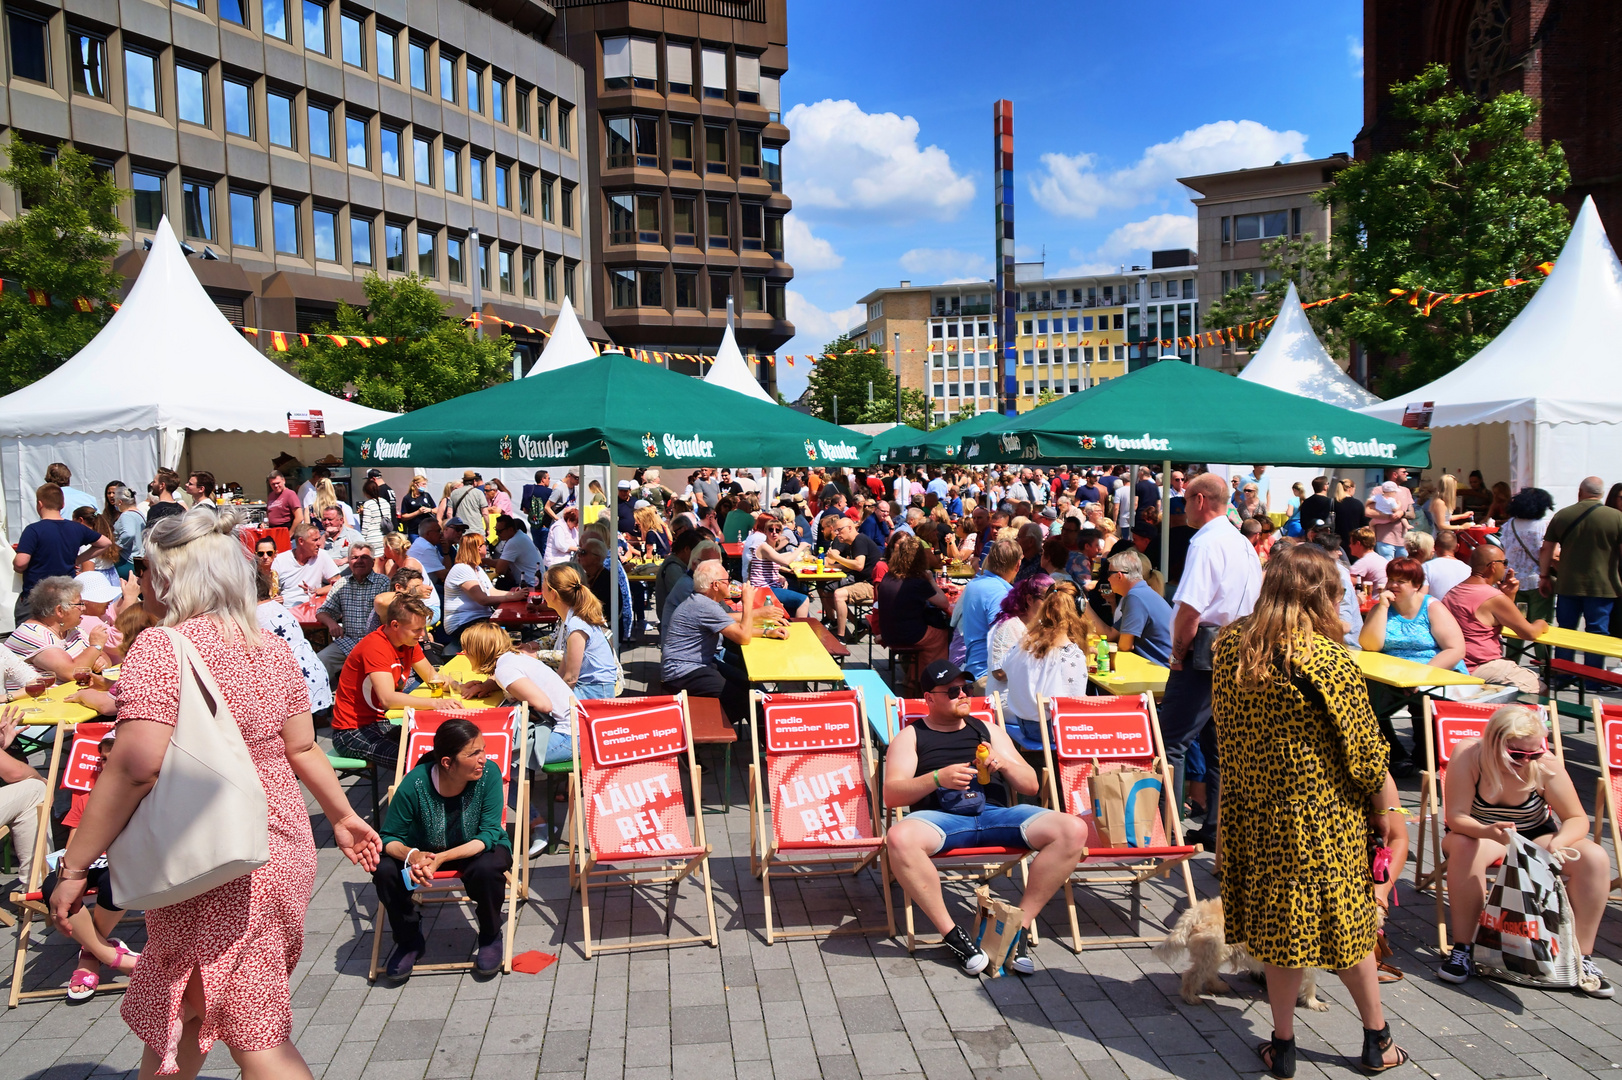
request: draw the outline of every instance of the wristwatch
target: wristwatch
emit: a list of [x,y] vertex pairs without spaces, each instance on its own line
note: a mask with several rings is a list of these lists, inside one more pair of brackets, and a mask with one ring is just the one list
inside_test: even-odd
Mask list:
[[63,865],[59,865],[57,872],[58,881],[69,881],[86,879],[88,875],[88,868],[82,869],[73,869]]

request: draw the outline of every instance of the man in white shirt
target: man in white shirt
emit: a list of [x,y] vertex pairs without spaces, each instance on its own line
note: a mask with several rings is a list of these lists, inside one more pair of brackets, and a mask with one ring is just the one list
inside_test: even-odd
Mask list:
[[520,527],[520,523],[511,516],[503,514],[497,518],[496,531],[500,544],[499,555],[495,565],[496,576],[505,575],[510,577],[518,588],[529,587],[536,584],[536,577],[541,561],[541,556],[529,534]]
[[272,562],[271,569],[279,578],[281,603],[290,608],[297,607],[328,592],[328,583],[339,576],[340,568],[322,549],[323,531],[305,522],[293,527],[291,548],[279,554]]
[[1444,529],[1438,532],[1435,539],[1434,556],[1422,564],[1431,597],[1441,600],[1470,574],[1469,564],[1457,558],[1457,537],[1454,531]]
[[926,491],[935,494],[940,501],[944,503],[948,500],[949,492],[949,487],[943,470],[937,470],[934,476],[927,485]]
[[419,527],[417,536],[408,549],[408,557],[415,559],[422,565],[424,576],[437,585],[443,582],[446,569],[438,547],[443,538],[442,529],[436,518],[426,516]]
[[350,545],[361,543],[362,538],[356,530],[347,526],[343,509],[338,506],[330,506],[323,513],[324,534],[323,539],[323,550],[339,567],[347,566]]
[[904,469],[898,468],[891,484],[891,488],[894,495],[894,502],[904,511],[911,503],[911,484]]
[[330,470],[324,466],[317,465],[312,467],[309,479],[298,488],[297,495],[307,514],[313,517],[312,511],[314,506],[317,492],[317,484],[319,480],[330,478]]
[[1174,770],[1173,798],[1180,814],[1183,770],[1187,748],[1197,737],[1205,753],[1208,808],[1205,824],[1188,839],[1215,851],[1219,806],[1219,767],[1215,726],[1212,722],[1211,650],[1217,630],[1251,613],[1259,593],[1262,571],[1253,547],[1226,518],[1228,487],[1221,477],[1206,472],[1187,484],[1185,513],[1187,524],[1197,530],[1191,541],[1183,573],[1175,597],[1170,672],[1160,712],[1168,762]]

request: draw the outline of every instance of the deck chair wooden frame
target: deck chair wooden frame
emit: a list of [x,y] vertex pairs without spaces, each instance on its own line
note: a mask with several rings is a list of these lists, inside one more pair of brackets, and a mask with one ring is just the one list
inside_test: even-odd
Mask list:
[[[45,862],[50,836],[50,812],[58,786],[71,778],[70,770],[82,752],[95,753],[103,734],[114,726],[112,721],[88,721],[73,726],[62,725],[61,735],[53,745],[45,778],[47,794],[39,809],[39,821],[29,879],[22,890],[11,893],[11,900],[21,914],[16,923],[15,954],[8,1003],[8,1008],[16,1008],[21,1002],[61,998],[65,987],[23,991],[30,941],[29,932],[35,918],[48,921],[49,912],[42,895],[42,885],[47,873]],[[127,990],[128,979],[104,983],[98,984],[97,993]],[[140,917],[127,912],[120,921]],[[68,790],[87,790],[78,786],[74,786]],[[64,743],[69,747],[64,760]],[[94,786],[93,772],[88,782]]]
[[[702,943],[719,947],[709,858],[712,850],[706,839],[701,803],[701,772],[694,750],[686,691],[676,695],[598,700],[576,704],[573,729],[574,771],[569,778],[570,883],[581,895],[584,958],[590,959],[594,952],[626,951]],[[674,842],[658,850],[604,849],[593,839],[598,791],[591,790],[601,772],[667,764],[675,774],[675,817],[660,817],[658,825],[687,829],[686,845],[678,833],[664,834]],[[590,892],[612,885],[632,887],[666,886],[665,936],[653,939],[593,945]],[[613,764],[597,764],[596,726],[622,718],[637,726],[662,711],[672,720],[679,716],[679,732],[668,734],[668,729],[652,728],[656,753],[631,756]],[[675,936],[671,933],[681,882],[700,871],[709,933]],[[694,811],[688,816],[679,776],[683,758]]]
[[[1480,704],[1440,700],[1427,696],[1423,698],[1423,729],[1426,767],[1421,776],[1421,794],[1418,815],[1418,835],[1415,851],[1414,886],[1416,892],[1434,888],[1439,952],[1446,956],[1450,948],[1445,906],[1447,860],[1443,853],[1442,844],[1445,809],[1443,786],[1452,747],[1458,743],[1478,736],[1493,713],[1507,703]],[[1559,722],[1551,724],[1549,708],[1539,704],[1523,706],[1537,712],[1550,732],[1551,745],[1557,761],[1564,767],[1563,746]],[[1430,842],[1431,869],[1425,870],[1427,834]],[[1444,724],[1450,725],[1445,739],[1441,729]]]
[[[765,694],[756,690],[750,694],[752,763],[749,769],[751,873],[763,883],[766,944],[774,945],[776,938],[806,938],[848,933],[895,933],[893,903],[889,887],[887,852],[881,818],[882,785],[860,688],[828,693]],[[788,879],[856,875],[877,862],[885,908],[884,924],[851,923],[832,928],[780,929],[774,925],[772,878],[774,870]],[[767,796],[767,787],[777,793],[801,775],[793,770],[806,761],[818,764],[826,771],[810,778],[807,790],[818,804],[810,812],[823,828],[846,831],[846,837],[785,837],[784,820],[793,812]],[[822,708],[834,714],[825,720],[810,713],[805,723],[820,730],[802,737],[807,743],[798,747],[776,745],[781,732],[773,721],[773,711],[786,707],[799,711]],[[859,765],[860,787],[846,786],[847,797],[840,799],[837,778],[829,785],[826,772],[839,769],[839,758]],[[831,790],[819,796],[816,781],[820,777]],[[809,833],[814,826],[802,817],[799,832]],[[769,827],[765,818],[769,806],[773,817]],[[767,744],[764,760],[761,743],[763,733]],[[774,766],[783,767],[781,775],[774,775]],[[858,802],[865,798],[865,814]]]
[[[1618,813],[1622,798],[1619,788],[1622,783],[1622,730],[1622,707],[1607,709],[1604,702],[1596,699],[1592,707],[1600,770],[1596,785],[1594,825],[1592,839],[1603,847],[1602,835],[1608,823],[1614,853],[1622,853],[1622,825],[1619,821]],[[1609,892],[1622,891],[1622,872],[1610,881]],[[1622,858],[1622,854],[1613,854],[1612,858]]]
[[[950,883],[988,883],[1003,875],[1012,878],[1015,867],[1024,867],[1033,852],[1024,848],[988,847],[944,850],[930,857],[939,872],[943,886]],[[926,707],[921,699],[898,699],[887,696],[885,702],[888,743],[893,741],[902,728],[921,715]],[[1000,696],[971,698],[971,715],[1006,729]],[[915,931],[912,901],[903,888],[903,910],[907,950],[913,952],[920,940]],[[887,811],[889,825],[905,817],[906,808]],[[1034,920],[1030,929],[1033,944],[1038,938]],[[940,944],[939,936],[922,941],[926,945]]]
[[[1187,901],[1191,906],[1197,898],[1189,859],[1203,849],[1185,843],[1180,815],[1174,812],[1172,775],[1153,697],[1148,694],[1078,698],[1039,698],[1045,788],[1049,808],[1080,817],[1089,828],[1088,854],[1063,884],[1074,952],[1091,945],[1156,944],[1166,935],[1111,935],[1082,939],[1073,885],[1121,884],[1129,887],[1132,927],[1142,930],[1141,884],[1154,877],[1169,879],[1174,869],[1180,871]],[[1082,783],[1105,765],[1138,767],[1159,776],[1162,787],[1161,811],[1156,821],[1159,844],[1148,847],[1108,847],[1099,837],[1090,807],[1068,806],[1060,794],[1069,788],[1065,778],[1065,768],[1077,769],[1075,778]],[[1142,730],[1133,730],[1133,742],[1098,746],[1089,763],[1086,756],[1065,756],[1063,745],[1056,747],[1059,720],[1079,710],[1096,710],[1102,715],[1128,714],[1131,725],[1142,717]]]
[[[529,895],[530,861],[527,857],[529,834],[528,705],[521,703],[514,707],[427,712],[407,709],[400,725],[400,741],[394,779],[386,794],[385,811],[406,774],[431,747],[431,735],[444,720],[454,716],[473,721],[487,739],[500,735],[508,745],[507,754],[491,753],[491,760],[502,767],[504,788],[516,780],[516,808],[508,811],[503,800],[504,814],[511,814],[515,862],[506,874],[506,917],[501,972],[511,973],[515,932],[522,905]],[[419,904],[472,904],[456,871],[438,871],[431,885],[421,886],[412,892],[412,900]],[[375,907],[368,981],[375,981],[380,971],[381,941],[387,914],[380,901]],[[415,964],[412,974],[474,970],[475,962],[465,961]],[[419,717],[433,717],[431,728],[419,723]],[[427,740],[417,739],[418,735],[430,736]]]

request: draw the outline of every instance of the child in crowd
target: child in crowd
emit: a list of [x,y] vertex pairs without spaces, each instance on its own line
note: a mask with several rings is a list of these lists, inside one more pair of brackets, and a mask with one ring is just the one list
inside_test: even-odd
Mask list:
[[1399,485],[1395,481],[1387,480],[1377,489],[1373,499],[1374,508],[1378,513],[1388,515],[1395,513],[1399,505],[1397,493]]

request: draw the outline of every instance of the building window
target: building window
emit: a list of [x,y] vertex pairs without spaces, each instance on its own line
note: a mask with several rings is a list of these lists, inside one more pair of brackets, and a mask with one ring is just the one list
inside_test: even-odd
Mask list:
[[382,172],[387,176],[401,177],[401,151],[402,131],[387,127],[380,127],[380,147]]
[[408,56],[410,84],[413,89],[426,93],[430,92],[429,77],[428,46],[416,40],[409,40],[408,45]]
[[534,203],[533,198],[534,174],[520,170],[519,175],[519,209],[521,214],[525,216],[534,216]]
[[8,10],[8,27],[10,43],[11,73],[14,77],[49,84],[47,29],[46,23],[15,10]]
[[155,113],[159,111],[157,56],[127,48],[124,54],[125,61],[127,106],[131,109]]
[[743,281],[744,310],[750,312],[759,312],[765,310],[765,282],[764,278],[746,276]]
[[635,213],[634,196],[627,193],[609,196],[609,242],[613,245],[630,244],[635,242]]
[[1182,286],[1182,294],[1184,299],[1193,299],[1195,295],[1195,284],[1194,279],[1183,279]]
[[209,241],[215,240],[212,199],[213,191],[212,185],[206,181],[182,179],[184,230],[186,236]]
[[761,81],[760,104],[767,110],[770,121],[777,122],[781,120],[780,91],[780,77],[776,75],[761,75]]
[[489,262],[490,244],[480,244],[477,248],[478,275],[481,289],[488,291],[490,287],[490,269]]
[[264,34],[285,41],[290,41],[290,34],[285,15],[283,0],[262,0],[262,14],[264,25]]
[[406,269],[405,244],[405,229],[403,225],[385,223],[384,229],[385,251],[385,265],[387,270],[404,273]]
[[218,9],[219,17],[224,21],[236,24],[245,28],[248,26],[244,4],[241,0],[219,0]]
[[680,123],[672,122],[670,126],[671,135],[670,139],[671,171],[693,171],[693,126],[688,123]]
[[542,221],[553,222],[555,217],[554,202],[554,179],[542,173],[540,180],[540,207]]
[[291,96],[272,91],[267,93],[267,107],[270,144],[291,149],[297,148],[293,117],[294,102]]
[[[73,88],[76,92],[104,100],[108,98],[107,79],[107,45],[104,38],[79,31],[70,31],[72,50]],[[14,30],[13,45],[13,62],[15,67],[16,59]]]
[[739,135],[740,149],[740,165],[739,172],[742,177],[761,177],[761,140],[759,131],[740,129]]
[[[672,199],[673,215],[673,245],[690,247],[697,246],[696,227],[696,202],[693,198],[677,198]],[[680,295],[680,286],[678,282],[678,299]]]
[[477,201],[487,201],[486,184],[486,158],[470,154],[469,159],[469,178],[470,182],[469,191],[471,197]]
[[636,283],[636,274],[634,270],[624,269],[610,269],[609,274],[613,307],[618,308],[633,308],[637,306]]
[[765,146],[761,150],[762,159],[761,174],[770,184],[773,191],[781,192],[782,187],[781,150],[780,146]]
[[499,250],[497,254],[498,270],[498,278],[501,292],[511,294],[514,290],[512,251],[504,248]]
[[200,69],[179,63],[176,68],[176,86],[177,112],[180,120],[204,126],[208,125],[207,74]]
[[631,117],[613,117],[606,120],[607,143],[606,160],[607,168],[618,168],[629,167],[632,162]]
[[327,10],[325,6],[312,0],[303,0],[304,45],[306,49],[325,55],[329,55],[329,46],[327,34]]
[[637,242],[644,244],[662,244],[662,233],[660,219],[660,196],[656,194],[637,194],[636,199],[637,227]]
[[516,125],[519,131],[526,134],[531,131],[532,119],[531,91],[520,84],[515,83],[514,92],[514,106]]
[[766,285],[766,296],[767,312],[777,319],[782,320],[786,318],[785,285]]
[[226,78],[222,83],[225,114],[225,129],[227,133],[249,138],[253,138],[252,109],[252,88],[249,84]]
[[1262,214],[1239,215],[1234,218],[1234,235],[1236,241],[1242,241],[1273,238],[1285,235],[1288,228],[1288,214],[1285,210]]
[[1291,213],[1291,236],[1301,236],[1301,210],[1298,208],[1292,208]]
[[413,141],[414,165],[414,180],[418,185],[432,186],[433,182],[432,161],[432,140],[414,136]]
[[276,199],[273,203],[273,238],[275,252],[282,254],[301,255],[300,236],[298,225],[298,206],[292,202]]
[[[557,106],[558,144],[561,149],[568,150],[572,148],[572,123],[573,107],[558,101]],[[566,286],[569,279],[566,266]]]
[[307,105],[308,144],[311,156],[335,160],[332,144],[332,112],[330,108],[312,103]]
[[533,299],[536,295],[535,278],[535,257],[530,254],[526,254],[522,257],[521,270],[522,294],[527,298]]
[[447,280],[452,283],[465,283],[465,274],[464,255],[466,242],[463,238],[447,234]]
[[136,229],[156,230],[164,214],[164,178],[162,174],[137,170],[132,172],[133,208],[133,218]]
[[439,62],[440,97],[444,102],[456,103],[455,57],[445,53],[442,46]]
[[728,174],[727,157],[727,129],[723,127],[706,127],[706,172],[712,174]]
[[552,100],[548,95],[537,93],[536,118],[537,123],[536,136],[540,141],[551,142],[551,126]]
[[444,189],[447,193],[460,193],[460,183],[459,150],[444,146],[442,150],[442,168],[443,174],[442,181]]
[[362,18],[347,12],[340,12],[341,59],[346,64],[364,69],[365,65],[364,50],[364,26]]
[[545,258],[543,265],[543,297],[545,301],[553,303],[557,302],[557,280],[558,260],[554,258]]
[[372,223],[369,219],[353,216],[353,210],[350,222],[351,242],[351,260],[356,265],[369,267],[373,265],[372,231]]
[[692,44],[684,42],[666,42],[666,57],[668,93],[692,96]]
[[740,207],[741,217],[741,235],[742,249],[746,251],[756,251],[763,250],[764,233],[763,218],[763,206],[755,203],[742,203]]
[[492,72],[490,100],[491,100],[491,117],[493,121],[503,124],[508,123],[507,106],[507,88],[504,79]]
[[560,184],[561,226],[566,229],[574,230],[574,208],[576,185],[567,181]]
[[[1159,298],[1161,295],[1161,282],[1157,280],[1150,283],[1150,298]],[[1046,328],[1044,320],[1042,320],[1044,332]]]
[[229,200],[231,223],[231,242],[233,246],[257,249],[260,245],[258,229],[257,208],[257,195],[233,190],[229,195]]
[[726,51],[706,48],[702,52],[702,68],[703,96],[708,99],[725,99],[727,95],[727,81],[726,76],[727,60]]
[[741,103],[758,103],[760,99],[760,88],[761,81],[759,56],[740,53],[735,57],[737,85],[737,100]]
[[379,25],[375,30],[374,41],[377,71],[380,77],[397,81],[397,43],[395,33]]
[[732,279],[730,275],[712,274],[710,278],[710,286],[709,309],[717,313],[725,310],[727,300],[733,295]]
[[679,309],[694,309],[698,308],[697,285],[698,277],[697,273],[676,271],[675,276],[675,306]]
[[469,110],[476,113],[483,113],[482,79],[483,70],[469,63],[465,68],[466,92],[466,105]]
[[663,279],[663,271],[659,269],[643,269],[638,272],[640,306],[645,307],[660,308],[664,307],[662,291]]
[[729,207],[728,202],[708,202],[708,247],[713,248],[730,248]]
[[497,163],[493,172],[495,203],[497,207],[510,210],[509,187],[509,167]]
[[436,234],[419,226],[417,233],[417,271],[420,277],[431,279],[437,278],[437,267]]
[[317,207],[312,213],[313,225],[312,232],[315,259],[336,262],[338,258],[337,249],[338,211]]
[[345,122],[347,163],[360,168],[368,168],[369,162],[367,132],[367,121],[362,117],[346,116]]

